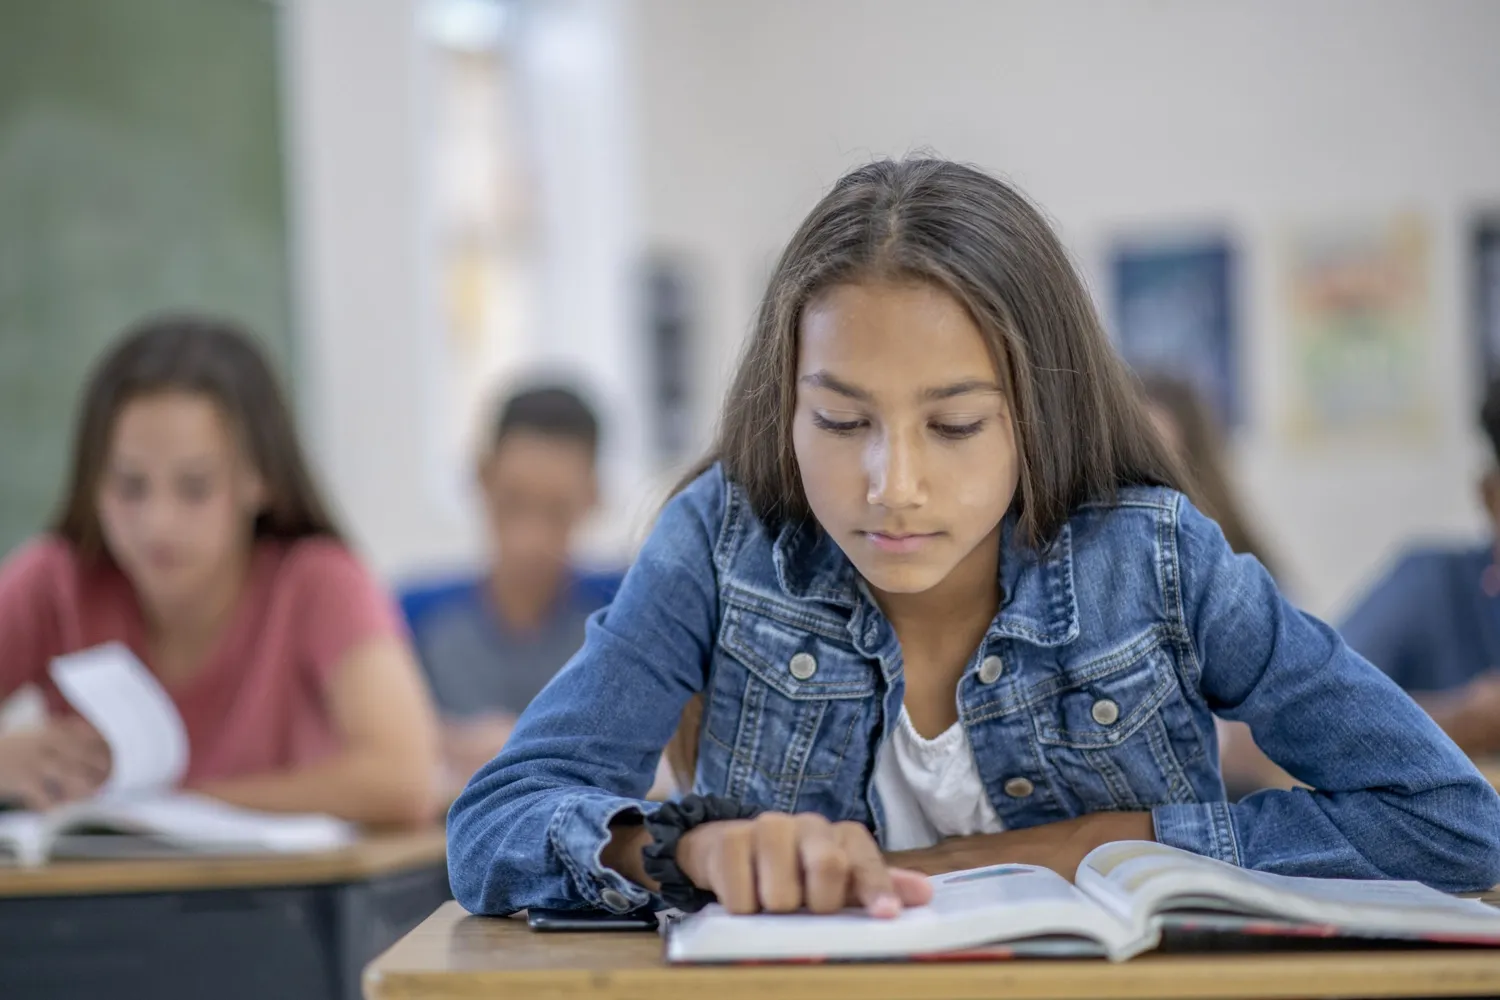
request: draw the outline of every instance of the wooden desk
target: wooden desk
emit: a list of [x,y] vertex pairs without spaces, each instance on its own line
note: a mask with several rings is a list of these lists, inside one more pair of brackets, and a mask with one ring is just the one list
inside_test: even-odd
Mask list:
[[34,870],[0,868],[0,997],[49,998],[107,996],[114,1000],[194,998],[356,1000],[362,967],[449,897],[443,831],[435,829],[411,834],[373,836],[338,851],[279,856],[59,862]]
[[675,997],[710,997],[716,1000],[825,1000],[829,997],[855,997],[861,1000],[910,1000],[927,997],[978,1000],[1066,1000],[1070,998],[1241,998],[1380,997],[1500,995],[1500,950],[1302,952],[1265,954],[1145,956],[1123,963],[1064,960],[937,964],[875,964],[727,967],[667,967],[662,963],[660,940],[641,933],[533,934],[522,921],[471,917],[450,901],[365,969],[364,987],[367,1000],[476,1000],[483,997],[567,998],[573,1000],[652,1000]]
[[278,885],[314,885],[361,881],[386,874],[445,863],[446,844],[443,829],[435,828],[414,833],[372,835],[344,849],[318,853],[243,857],[193,857],[108,861],[65,861],[33,869],[0,868],[0,898],[73,895],[91,895]]

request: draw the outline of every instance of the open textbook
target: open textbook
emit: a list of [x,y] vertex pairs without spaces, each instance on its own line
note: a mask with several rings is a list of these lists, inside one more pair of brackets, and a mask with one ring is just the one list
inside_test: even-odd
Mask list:
[[875,919],[855,910],[835,915],[796,914],[735,916],[716,904],[667,925],[667,957],[671,962],[696,963],[1100,955],[1120,961],[1157,947],[1164,930],[1176,927],[1250,933],[1426,941],[1500,946],[1500,911],[1480,902],[1455,898],[1414,882],[1298,878],[1251,871],[1157,843],[1126,841],[1104,845],[1084,857],[1073,884],[1046,868],[1005,864],[931,877],[935,896],[929,905],[909,909],[895,919]]
[[188,743],[185,727],[169,696],[143,664],[123,644],[111,643],[55,659],[49,671],[63,695],[102,735],[111,751],[111,773],[94,798],[46,812],[0,811],[0,863],[35,865],[56,857],[112,857],[192,853],[247,853],[322,850],[342,846],[354,839],[351,825],[323,815],[274,815],[239,809],[202,796],[174,791],[188,764]]

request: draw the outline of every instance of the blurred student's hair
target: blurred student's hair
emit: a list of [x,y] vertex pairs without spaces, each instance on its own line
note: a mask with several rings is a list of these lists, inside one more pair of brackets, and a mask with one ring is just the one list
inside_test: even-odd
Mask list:
[[205,396],[219,408],[264,484],[268,502],[253,524],[255,537],[294,539],[309,536],[342,536],[310,472],[285,399],[273,371],[250,333],[229,319],[178,312],[151,317],[126,330],[93,369],[82,395],[68,481],[52,530],[71,544],[83,559],[95,559],[107,556],[95,503],[117,417],[130,401],[159,393],[180,392]]
[[511,433],[525,431],[570,441],[584,446],[592,457],[597,457],[600,433],[599,421],[595,412],[577,391],[561,385],[542,385],[528,388],[509,396],[499,408],[490,437],[491,448],[497,447]]
[[1159,372],[1148,372],[1141,376],[1147,399],[1165,413],[1181,436],[1182,454],[1178,456],[1185,478],[1185,490],[1202,512],[1218,523],[1232,551],[1253,555],[1275,576],[1275,564],[1262,540],[1250,526],[1231,486],[1227,468],[1227,453],[1223,430],[1202,394],[1191,382],[1177,376]]

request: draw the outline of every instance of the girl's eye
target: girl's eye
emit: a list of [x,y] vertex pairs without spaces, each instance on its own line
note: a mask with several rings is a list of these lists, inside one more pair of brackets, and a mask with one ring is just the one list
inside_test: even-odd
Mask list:
[[836,434],[847,435],[855,432],[865,425],[866,421],[859,419],[851,421],[835,421],[815,412],[812,419],[815,426],[819,428]]
[[978,433],[984,427],[984,420],[980,420],[965,424],[952,424],[936,423],[932,425],[934,431],[943,437],[954,440],[958,440],[970,437]]
[[116,474],[113,478],[113,491],[122,499],[128,501],[138,500],[144,497],[147,491],[145,477],[131,474]]
[[211,495],[212,489],[210,482],[206,478],[196,477],[180,480],[179,487],[179,492],[182,499],[190,503],[201,503]]

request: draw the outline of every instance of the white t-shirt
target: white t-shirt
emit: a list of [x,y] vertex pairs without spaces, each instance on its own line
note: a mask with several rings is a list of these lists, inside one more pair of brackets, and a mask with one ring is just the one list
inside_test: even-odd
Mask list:
[[1004,828],[983,787],[968,737],[961,720],[930,741],[916,732],[903,705],[897,724],[879,751],[873,778],[884,811],[885,850],[908,850],[928,847],[947,837],[1001,832]]

